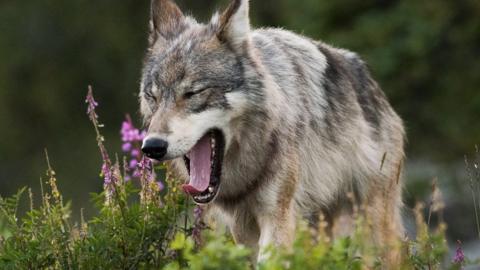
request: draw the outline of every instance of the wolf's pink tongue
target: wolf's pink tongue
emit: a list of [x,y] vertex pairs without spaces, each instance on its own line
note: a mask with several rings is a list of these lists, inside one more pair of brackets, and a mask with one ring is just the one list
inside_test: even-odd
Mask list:
[[183,190],[188,194],[195,195],[201,193],[207,189],[209,185],[211,172],[211,150],[210,137],[207,135],[202,138],[193,148],[189,153],[190,165],[190,179],[189,183],[182,186]]

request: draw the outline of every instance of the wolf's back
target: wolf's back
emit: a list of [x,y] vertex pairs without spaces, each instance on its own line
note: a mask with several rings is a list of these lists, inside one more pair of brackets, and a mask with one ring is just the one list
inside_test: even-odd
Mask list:
[[282,125],[296,131],[289,136],[298,143],[300,150],[300,189],[305,192],[298,194],[298,201],[302,208],[310,208],[314,206],[321,208],[330,207],[335,201],[342,200],[339,195],[352,191],[362,200],[368,196],[374,186],[382,190],[387,188],[392,179],[399,176],[404,156],[403,148],[404,140],[404,133],[402,121],[394,111],[380,87],[372,78],[366,65],[357,54],[346,50],[334,48],[323,43],[279,29],[264,29],[255,31],[252,37],[256,50],[256,55],[278,87],[278,95],[282,95],[287,102],[282,110]]

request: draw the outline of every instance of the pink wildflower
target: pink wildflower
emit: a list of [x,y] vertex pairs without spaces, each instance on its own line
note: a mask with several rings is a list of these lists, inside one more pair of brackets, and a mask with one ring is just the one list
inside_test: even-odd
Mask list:
[[465,260],[465,256],[461,246],[461,242],[459,241],[458,240],[458,245],[456,251],[456,253],[454,257],[453,262],[456,264],[463,264]]

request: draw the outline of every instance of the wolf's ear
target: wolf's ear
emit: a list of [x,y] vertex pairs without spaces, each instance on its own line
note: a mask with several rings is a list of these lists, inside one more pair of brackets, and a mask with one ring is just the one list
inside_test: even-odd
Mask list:
[[185,18],[181,10],[175,3],[170,0],[151,0],[150,38],[149,36],[150,45],[153,45],[158,39],[162,39],[166,41],[173,39],[174,37],[185,29],[186,25]]
[[241,48],[244,42],[249,40],[250,30],[249,7],[249,0],[233,0],[229,6],[223,13],[220,18],[220,25],[218,34],[218,38],[222,41],[229,42],[235,48]]

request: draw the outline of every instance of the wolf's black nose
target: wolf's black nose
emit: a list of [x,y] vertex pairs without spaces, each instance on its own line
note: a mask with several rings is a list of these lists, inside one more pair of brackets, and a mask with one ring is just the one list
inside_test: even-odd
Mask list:
[[168,143],[165,141],[161,139],[151,138],[152,139],[148,139],[143,143],[142,150],[145,154],[147,157],[158,160],[162,159],[165,155],[167,151]]

